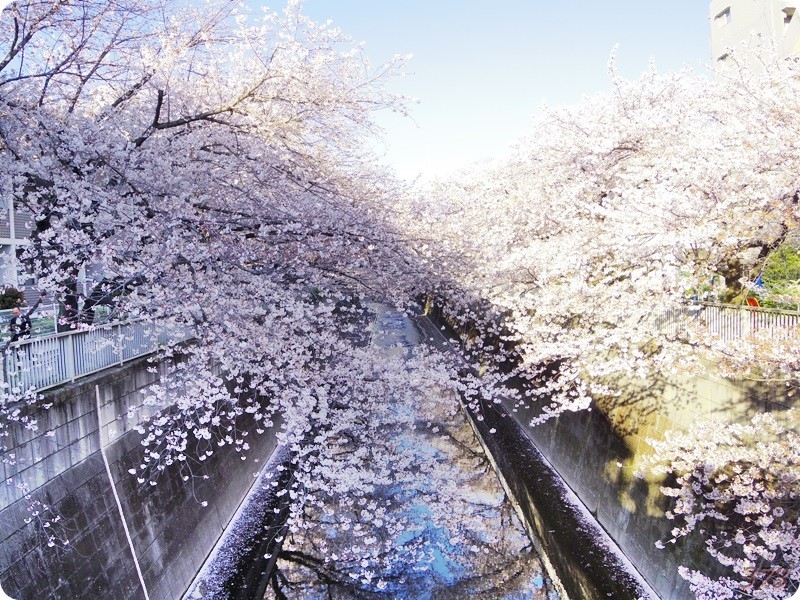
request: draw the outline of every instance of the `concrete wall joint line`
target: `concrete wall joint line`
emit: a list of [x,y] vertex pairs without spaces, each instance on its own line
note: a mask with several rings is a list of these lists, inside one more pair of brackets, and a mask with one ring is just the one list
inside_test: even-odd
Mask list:
[[98,427],[99,448],[112,491],[119,513],[121,521],[133,559],[137,574],[144,594],[145,600],[150,600],[148,592],[126,520],[125,516],[112,474],[109,463],[102,440],[102,426],[100,418],[101,410],[99,385],[95,385],[95,391]]

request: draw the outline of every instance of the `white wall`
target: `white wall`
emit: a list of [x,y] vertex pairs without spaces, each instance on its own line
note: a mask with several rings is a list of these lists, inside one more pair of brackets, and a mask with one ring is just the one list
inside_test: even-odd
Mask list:
[[760,51],[757,47],[759,38],[766,42],[773,41],[780,56],[788,56],[800,52],[800,9],[800,0],[713,0],[710,4],[709,15],[710,19],[712,58],[719,63],[724,63],[728,48],[739,49],[742,42],[746,41],[748,46],[754,53],[754,62],[757,63],[757,56]]

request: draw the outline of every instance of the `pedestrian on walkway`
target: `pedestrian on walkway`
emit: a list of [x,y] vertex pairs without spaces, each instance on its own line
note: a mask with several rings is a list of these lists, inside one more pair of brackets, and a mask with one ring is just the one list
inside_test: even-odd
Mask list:
[[11,332],[11,342],[15,342],[21,339],[26,339],[30,336],[32,327],[30,319],[27,315],[22,315],[19,306],[12,309],[12,316],[9,323],[9,328]]

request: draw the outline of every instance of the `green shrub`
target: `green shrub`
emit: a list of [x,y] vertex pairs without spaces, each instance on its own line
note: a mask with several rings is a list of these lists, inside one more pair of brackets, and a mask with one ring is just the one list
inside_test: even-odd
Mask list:
[[783,288],[800,283],[800,249],[792,245],[784,244],[769,256],[766,262],[762,278],[765,286],[769,288],[776,293],[780,293],[777,288]]
[[762,275],[762,279],[766,293],[759,293],[759,298],[762,306],[770,308],[792,309],[797,310],[800,299],[800,248],[792,244],[784,244],[768,257]]
[[5,310],[20,306],[24,301],[24,295],[22,291],[10,286],[0,288],[0,310]]

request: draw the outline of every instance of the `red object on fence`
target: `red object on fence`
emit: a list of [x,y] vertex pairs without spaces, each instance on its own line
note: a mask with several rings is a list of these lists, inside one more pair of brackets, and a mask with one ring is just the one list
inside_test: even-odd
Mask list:
[[[753,311],[751,315],[751,320],[752,334],[755,334],[758,330],[758,318],[757,311]],[[748,306],[756,308],[760,306],[757,298],[747,297],[746,300]]]

